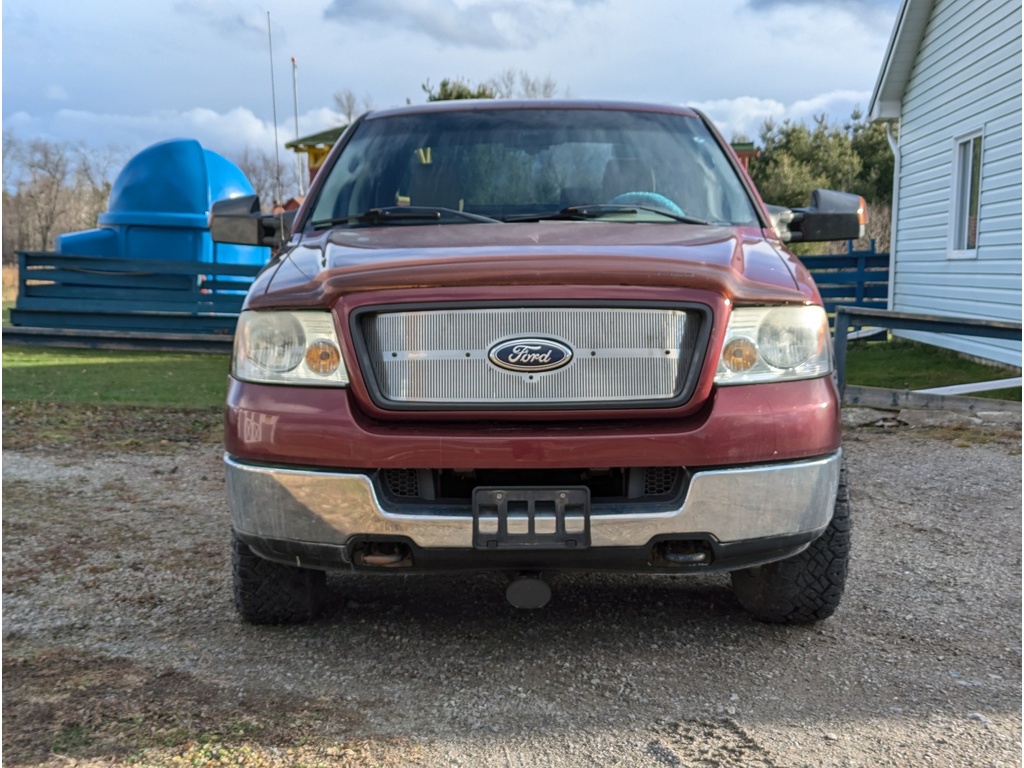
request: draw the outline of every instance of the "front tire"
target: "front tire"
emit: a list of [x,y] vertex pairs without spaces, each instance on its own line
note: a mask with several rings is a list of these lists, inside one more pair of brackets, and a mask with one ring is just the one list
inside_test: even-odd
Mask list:
[[250,624],[276,624],[303,623],[315,619],[322,611],[326,595],[326,574],[322,571],[300,568],[269,561],[258,555],[232,531],[232,563],[235,607],[241,618]]
[[758,620],[770,623],[803,624],[822,620],[831,616],[840,604],[847,577],[851,536],[851,507],[848,492],[845,464],[841,469],[834,514],[824,533],[799,554],[783,560],[731,573],[734,592],[742,606]]

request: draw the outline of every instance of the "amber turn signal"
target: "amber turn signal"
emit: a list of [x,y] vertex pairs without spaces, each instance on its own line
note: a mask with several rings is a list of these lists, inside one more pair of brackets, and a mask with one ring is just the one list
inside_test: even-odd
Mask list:
[[727,343],[723,351],[722,362],[731,372],[743,372],[751,369],[757,362],[758,355],[756,347],[753,342],[745,338],[735,338]]
[[308,368],[311,372],[321,375],[329,375],[335,372],[339,367],[341,360],[340,350],[332,342],[325,340],[318,340],[308,346],[305,355],[305,361]]

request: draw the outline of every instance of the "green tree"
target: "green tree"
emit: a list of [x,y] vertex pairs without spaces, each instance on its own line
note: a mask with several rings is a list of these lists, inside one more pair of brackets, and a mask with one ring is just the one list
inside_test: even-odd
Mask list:
[[495,89],[490,85],[482,83],[474,87],[460,78],[453,79],[443,78],[435,90],[428,79],[421,87],[426,94],[428,102],[464,99],[494,99],[497,95]]
[[509,68],[486,81],[475,85],[460,78],[444,78],[436,88],[428,80],[420,86],[426,94],[428,101],[435,101],[465,99],[508,99],[517,98],[528,99],[553,98],[557,91],[557,83],[549,76],[543,78],[533,76],[522,70],[518,71]]
[[766,202],[793,207],[807,204],[810,192],[816,188],[836,189],[862,195],[870,204],[891,205],[894,168],[894,158],[882,125],[867,123],[859,109],[855,109],[847,123],[841,126],[831,124],[826,115],[816,116],[813,126],[787,120],[781,123],[768,120],[763,124],[760,134],[760,155],[750,162],[750,173]]
[[780,125],[771,120],[765,122],[760,133],[761,148],[759,156],[751,160],[750,172],[764,200],[772,204],[796,207],[806,205],[812,189],[821,188],[854,191],[862,171],[862,162],[854,147],[850,132],[841,127],[830,125],[826,115],[816,116],[812,127],[785,119]]
[[890,147],[884,126],[879,123],[867,123],[859,109],[855,109],[847,128],[851,136],[851,144],[861,161],[861,170],[856,180],[855,186],[852,190],[863,196],[869,203],[891,205],[892,199],[895,158]]

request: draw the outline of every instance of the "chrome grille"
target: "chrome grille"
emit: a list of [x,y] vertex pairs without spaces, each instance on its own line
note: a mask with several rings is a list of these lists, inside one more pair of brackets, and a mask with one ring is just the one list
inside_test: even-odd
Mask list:
[[[557,308],[539,307],[385,312],[362,316],[362,330],[378,392],[383,399],[397,404],[491,405],[596,403],[607,404],[670,400],[680,396],[699,333],[701,313],[677,309],[641,308]],[[573,356],[568,365],[552,371],[516,372],[500,368],[488,360],[488,351],[498,343],[518,339],[551,339],[572,348]]]

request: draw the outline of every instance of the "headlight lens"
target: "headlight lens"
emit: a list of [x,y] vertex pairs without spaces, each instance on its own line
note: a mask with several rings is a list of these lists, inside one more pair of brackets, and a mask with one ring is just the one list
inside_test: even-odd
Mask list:
[[235,378],[252,382],[286,384],[306,386],[347,386],[348,379],[331,313],[322,311],[247,311],[241,313],[235,334],[232,373]]
[[743,307],[732,310],[715,380],[718,385],[744,384],[820,377],[832,372],[832,358],[827,317],[823,308],[816,306],[779,306],[775,307]]

